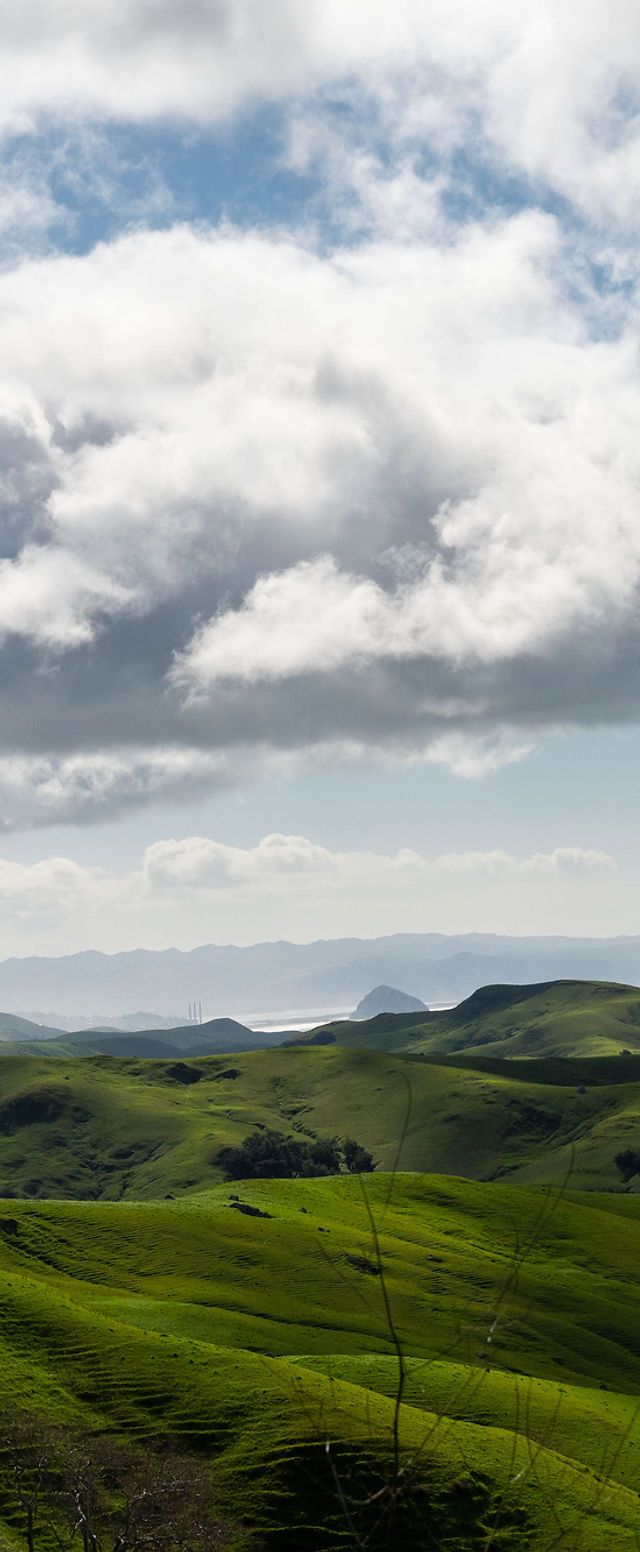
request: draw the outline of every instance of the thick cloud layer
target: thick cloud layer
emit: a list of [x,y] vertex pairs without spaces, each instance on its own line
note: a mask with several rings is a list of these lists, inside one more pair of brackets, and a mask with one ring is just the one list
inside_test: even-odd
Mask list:
[[250,765],[327,758],[428,758],[472,775],[519,756],[553,729],[637,720],[640,559],[635,171],[640,157],[635,97],[640,36],[629,6],[485,3],[278,0],[266,25],[260,0],[195,0],[189,5],[68,1],[58,8],[5,6],[0,31],[6,66],[5,131],[116,121],[215,123],[262,100],[280,103],[283,156],[314,177],[328,225],[254,230],[199,224],[132,230],[81,255],[8,263],[0,274],[0,819],[7,825],[79,819],[233,780]]
[[[33,784],[35,811],[50,812],[38,760],[57,757],[57,783],[117,802],[117,765],[132,751],[132,793],[162,789],[163,750],[185,750],[177,778],[175,757],[166,758],[166,786],[201,779],[210,755],[217,774],[250,745],[277,752],[330,746],[443,755],[449,738],[457,765],[502,739],[510,749],[550,726],[635,715],[636,610],[640,572],[637,427],[640,409],[635,345],[624,329],[612,338],[593,337],[582,308],[569,298],[570,263],[553,219],[529,213],[464,231],[444,244],[375,242],[321,256],[276,237],[174,231],[134,234],[82,258],[51,258],[0,277],[0,346],[4,368],[5,558],[0,564],[0,621],[8,673],[1,694],[6,759],[22,758],[22,790]],[[97,755],[116,775],[94,780]]]

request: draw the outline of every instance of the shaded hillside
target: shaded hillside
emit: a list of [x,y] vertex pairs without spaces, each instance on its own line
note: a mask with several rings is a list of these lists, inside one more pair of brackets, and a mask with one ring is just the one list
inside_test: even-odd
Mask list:
[[278,1043],[283,1038],[281,1034],[256,1033],[234,1020],[222,1018],[208,1021],[200,1025],[190,1024],[167,1031],[154,1029],[132,1032],[85,1030],[56,1036],[55,1040],[48,1042],[44,1054],[89,1056],[99,1054],[135,1058],[172,1057],[187,1054],[195,1056],[253,1050],[267,1049]]
[[52,1039],[59,1035],[59,1030],[33,1021],[12,1013],[0,1013],[0,1042],[42,1041]]
[[640,1052],[640,990],[636,987],[593,981],[557,981],[527,986],[498,985],[482,987],[453,1009],[421,1015],[387,1014],[357,1024],[347,1021],[327,1024],[299,1039],[318,1044],[334,1041],[352,1047],[432,1053],[478,1052],[503,1058],[578,1057]]
[[261,1126],[311,1140],[321,1136],[354,1137],[370,1151],[380,1166],[436,1171],[485,1180],[509,1174],[513,1179],[561,1183],[571,1167],[574,1186],[620,1192],[624,1187],[613,1159],[622,1148],[640,1148],[640,1058],[629,1058],[565,1063],[504,1062],[467,1056],[419,1058],[334,1047],[293,1048],[199,1059],[121,1060],[111,1057],[59,1059],[5,1056],[0,1064],[0,1193],[39,1197],[150,1198],[198,1191],[220,1177],[219,1152]]

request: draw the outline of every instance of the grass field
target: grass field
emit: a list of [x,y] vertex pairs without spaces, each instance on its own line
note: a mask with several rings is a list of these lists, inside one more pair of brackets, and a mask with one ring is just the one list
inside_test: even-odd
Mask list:
[[[108,1427],[142,1438],[165,1432],[215,1456],[219,1494],[238,1516],[260,1527],[263,1543],[313,1547],[332,1544],[330,1528],[313,1529],[317,1515],[340,1518],[325,1464],[324,1441],[330,1437],[345,1470],[375,1473],[390,1444],[397,1373],[360,1181],[344,1179],[242,1183],[241,1193],[226,1186],[174,1203],[125,1204],[15,1203],[0,1227],[0,1347],[5,1381],[23,1405],[61,1419]],[[535,1190],[403,1174],[373,1177],[368,1184],[387,1286],[409,1370],[401,1423],[403,1456],[412,1461],[424,1514],[448,1547],[482,1547],[496,1520],[496,1545],[551,1547],[560,1520],[566,1547],[602,1549],[634,1547],[640,1440],[633,1393],[640,1380],[640,1291],[635,1280],[640,1246],[640,1203],[626,1197],[618,1214],[597,1197],[548,1197]],[[428,1546],[420,1527],[400,1528],[398,1545]],[[265,1216],[246,1216],[231,1200],[237,1195]]]
[[[607,1017],[616,1029],[633,1013],[628,990],[584,991],[584,1057],[576,1032],[575,995],[554,987],[520,999],[523,1017],[547,1027],[548,1052],[514,1059],[514,998],[491,991],[491,1013],[477,1000],[458,1025],[458,1050],[423,1051],[421,1032],[406,1051],[369,1050],[355,1039],[183,1061],[3,1054],[0,1062],[0,1359],[7,1398],[37,1418],[141,1442],[168,1439],[210,1461],[219,1503],[234,1522],[236,1549],[323,1552],[336,1547],[442,1552],[637,1552],[640,1545],[640,1213],[639,1176],[624,1184],[613,1160],[620,1148],[640,1147],[640,1055],[601,1049]],[[260,1126],[303,1137],[352,1135],[372,1151],[380,1169],[372,1176],[223,1183],[218,1153]],[[24,1552],[13,1511],[0,1499],[0,1548]]]
[[488,1179],[507,1175],[517,1181],[559,1183],[571,1169],[572,1185],[610,1191],[623,1189],[613,1158],[622,1147],[640,1145],[640,1058],[503,1062],[466,1056],[424,1059],[331,1046],[286,1049],[186,1062],[122,1061],[106,1057],[52,1062],[44,1058],[4,1056],[0,1063],[0,1193],[39,1198],[147,1199],[202,1190],[222,1177],[217,1159],[222,1146],[240,1141],[257,1125],[301,1135],[353,1135],[371,1151],[381,1168],[404,1167]]

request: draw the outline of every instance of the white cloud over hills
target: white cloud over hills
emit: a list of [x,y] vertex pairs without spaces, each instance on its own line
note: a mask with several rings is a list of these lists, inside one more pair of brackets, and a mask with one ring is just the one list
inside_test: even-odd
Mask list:
[[137,942],[173,941],[177,931],[180,947],[192,947],[208,936],[222,938],[226,926],[236,941],[252,941],[268,901],[272,936],[286,936],[298,941],[309,935],[315,922],[328,937],[349,929],[350,916],[359,901],[362,931],[409,930],[413,922],[446,931],[455,920],[471,923],[481,906],[485,930],[509,930],[514,908],[532,931],[545,930],[571,908],[579,925],[589,925],[616,866],[608,854],[578,847],[561,847],[520,859],[504,851],[446,854],[432,859],[407,848],[394,853],[332,850],[299,835],[271,834],[252,847],[231,846],[202,836],[158,841],[147,848],[138,868],[123,874],[84,866],[61,855],[28,865],[0,859],[0,914],[5,952],[22,949],[25,933],[32,952],[65,951],[71,944],[90,946],[97,935],[112,950],[128,947],[134,926]]

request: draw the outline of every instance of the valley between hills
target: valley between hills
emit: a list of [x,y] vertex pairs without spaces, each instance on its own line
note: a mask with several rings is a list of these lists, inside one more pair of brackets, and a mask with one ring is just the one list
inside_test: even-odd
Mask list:
[[[3,1043],[0,1058],[0,1347],[5,1383],[22,1420],[153,1449],[166,1442],[211,1467],[224,1530],[216,1546],[329,1552],[332,1547],[591,1552],[633,1552],[640,1532],[640,1158],[640,990],[607,983],[563,982],[526,987],[487,987],[444,1014],[383,1015],[361,1024],[333,1024],[265,1050],[224,1050],[224,1033],[200,1026],[196,1038],[221,1042],[214,1054],[193,1054],[180,1030],[164,1055],[137,1033],[131,1055],[90,1051],[95,1035]],[[224,1151],[258,1134],[304,1141],[353,1137],[374,1157],[374,1173],[229,1180]],[[0,1546],[18,1552],[26,1546],[23,1510],[0,1459]],[[41,1525],[34,1547],[55,1547],[54,1528]]]

